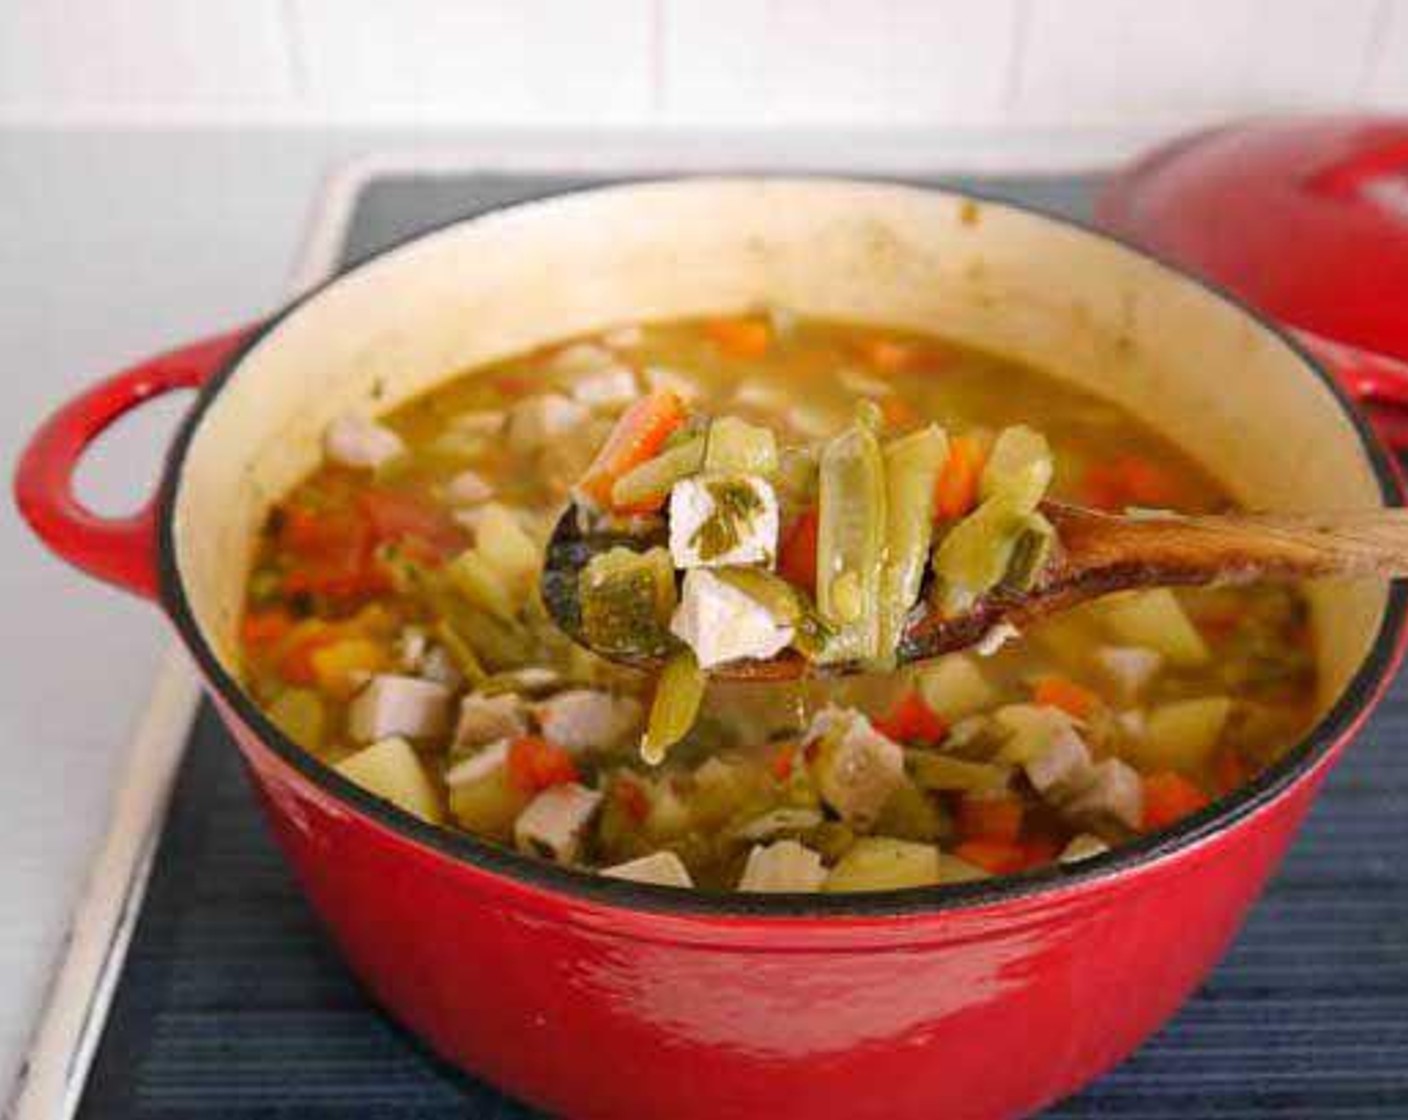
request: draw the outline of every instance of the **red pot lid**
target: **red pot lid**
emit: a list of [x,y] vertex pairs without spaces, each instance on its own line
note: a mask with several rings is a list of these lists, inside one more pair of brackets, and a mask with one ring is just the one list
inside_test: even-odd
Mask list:
[[1098,221],[1114,232],[1216,282],[1285,323],[1352,345],[1408,360],[1408,119],[1358,116],[1241,124],[1195,134],[1159,148],[1114,177],[1097,202]]

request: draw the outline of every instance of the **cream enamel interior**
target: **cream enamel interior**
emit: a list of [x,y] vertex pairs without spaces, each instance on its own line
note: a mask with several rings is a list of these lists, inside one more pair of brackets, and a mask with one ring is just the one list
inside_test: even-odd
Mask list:
[[[682,180],[608,188],[508,209],[446,229],[378,258],[303,304],[247,354],[199,425],[185,459],[174,508],[177,564],[195,619],[216,652],[229,665],[253,536],[269,504],[314,466],[325,423],[349,407],[382,412],[463,369],[570,336],[625,322],[724,313],[771,302],[807,314],[925,330],[1025,360],[1118,402],[1179,442],[1250,505],[1267,509],[1350,508],[1382,504],[1378,482],[1352,423],[1295,351],[1240,310],[1166,268],[1100,237],[1018,210],[931,190],[843,180]],[[1383,583],[1317,587],[1312,597],[1322,660],[1322,704],[1333,702],[1370,650],[1387,599]]]

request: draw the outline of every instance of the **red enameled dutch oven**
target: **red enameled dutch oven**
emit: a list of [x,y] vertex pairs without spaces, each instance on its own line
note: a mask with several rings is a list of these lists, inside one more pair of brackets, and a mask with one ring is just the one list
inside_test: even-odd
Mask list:
[[[321,428],[349,406],[392,406],[454,372],[552,340],[629,321],[736,311],[766,301],[811,314],[926,329],[1028,360],[1124,404],[1176,439],[1247,502],[1269,508],[1399,505],[1402,491],[1391,459],[1329,371],[1297,341],[1217,291],[1105,235],[1013,207],[946,192],[840,180],[705,179],[617,186],[505,209],[419,237],[333,280],[262,325],[177,350],[120,374],[66,405],[39,430],[20,464],[16,491],[25,516],[52,549],[90,573],[157,601],[173,621],[242,752],[278,841],[331,936],[375,999],[446,1058],[555,1113],[598,1118],[869,1117],[892,1119],[1017,1116],[1069,1093],[1119,1061],[1174,1011],[1217,961],[1293,836],[1321,782],[1380,694],[1403,650],[1405,593],[1377,582],[1311,589],[1321,660],[1321,715],[1312,732],[1258,779],[1172,829],[1088,862],[963,886],[855,896],[719,896],[611,881],[547,865],[471,837],[429,827],[345,781],[287,740],[239,688],[234,637],[250,544],[268,504],[317,462]],[[200,387],[151,505],[124,521],[100,519],[74,500],[71,475],[86,445],[115,418],[158,393]]]

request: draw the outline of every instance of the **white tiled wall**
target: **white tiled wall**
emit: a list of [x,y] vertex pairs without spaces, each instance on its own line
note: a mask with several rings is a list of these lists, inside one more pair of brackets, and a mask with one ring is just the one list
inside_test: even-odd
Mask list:
[[176,0],[0,0],[0,119],[30,123],[391,122],[519,126],[626,125],[912,127],[1109,128],[1177,125],[1233,113],[1370,104],[1408,109],[1408,0],[824,0]]

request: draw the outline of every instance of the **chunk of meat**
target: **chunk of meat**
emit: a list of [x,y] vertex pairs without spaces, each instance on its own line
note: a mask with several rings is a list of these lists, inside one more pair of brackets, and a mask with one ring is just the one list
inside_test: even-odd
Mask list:
[[444,779],[447,785],[452,788],[458,785],[467,785],[487,777],[494,772],[506,766],[510,744],[508,739],[500,739],[486,745],[475,753],[456,763],[445,772]]
[[600,874],[606,877],[642,883],[685,888],[693,887],[692,878],[680,858],[673,851],[663,850],[642,857],[601,869]]
[[334,420],[325,431],[323,443],[326,458],[335,464],[353,469],[366,470],[374,469],[405,453],[405,444],[395,432],[371,419],[356,413],[347,413]]
[[599,408],[621,407],[636,399],[640,393],[634,374],[627,366],[614,365],[580,378],[573,385],[571,390],[573,398],[588,407]]
[[819,890],[827,875],[820,855],[794,840],[781,840],[769,845],[756,845],[751,849],[738,886],[739,891],[759,893],[795,892],[811,892]]
[[821,797],[849,825],[864,831],[873,825],[885,803],[904,780],[904,757],[902,748],[875,729],[864,715],[855,711],[832,707],[819,712],[806,736],[810,758],[814,746],[813,772]]
[[502,739],[515,739],[527,733],[528,729],[526,704],[512,692],[488,697],[471,693],[465,696],[461,704],[454,740],[455,749],[473,748]]
[[514,827],[515,843],[521,850],[566,864],[575,862],[580,852],[583,834],[603,800],[603,794],[576,783],[564,783],[545,789],[534,798],[517,818]]
[[701,669],[740,659],[767,659],[787,647],[794,635],[792,628],[779,623],[767,608],[734,586],[725,582],[706,569],[691,569],[685,575],[680,602],[671,619],[670,631],[693,650]]
[[1092,660],[1102,680],[1118,702],[1128,704],[1136,702],[1163,666],[1164,657],[1155,650],[1139,646],[1102,646],[1094,652]]
[[1068,725],[1054,728],[1045,748],[1038,756],[1026,762],[1024,769],[1035,790],[1057,804],[1066,797],[1083,789],[1091,779],[1092,759],[1086,742]]
[[494,497],[495,490],[477,471],[466,470],[457,474],[446,483],[444,491],[444,499],[449,505],[459,508],[481,505]]
[[558,394],[542,394],[519,402],[511,409],[508,425],[509,446],[517,453],[530,453],[541,449],[557,438],[571,431],[588,419],[591,413],[583,404]]
[[1139,773],[1126,763],[1116,758],[1108,758],[1092,767],[1089,784],[1065,802],[1062,810],[1074,820],[1105,819],[1116,820],[1131,829],[1139,829],[1143,819],[1143,788]]
[[449,725],[451,690],[443,685],[415,677],[392,674],[377,674],[353,700],[348,711],[348,732],[354,740],[369,743],[397,735],[419,740],[445,735]]
[[639,732],[643,718],[642,706],[633,698],[590,689],[576,689],[559,693],[540,703],[535,709],[539,727],[544,737],[554,744],[574,752],[590,749],[609,750],[623,745]]

